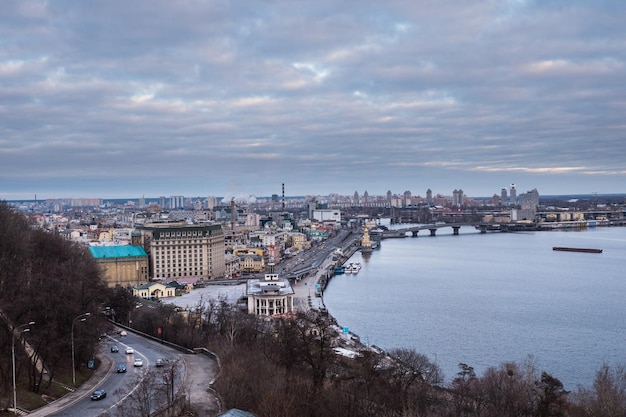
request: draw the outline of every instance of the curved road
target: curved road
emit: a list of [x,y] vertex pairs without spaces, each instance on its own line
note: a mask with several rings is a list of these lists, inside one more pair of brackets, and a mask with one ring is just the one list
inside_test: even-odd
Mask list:
[[[150,387],[154,392],[158,392],[151,408],[155,409],[165,404],[167,399],[165,390],[168,386],[166,372],[175,366],[174,389],[177,393],[180,388],[187,389],[191,404],[197,416],[213,416],[219,412],[219,404],[209,387],[217,374],[217,363],[207,356],[200,354],[186,354],[162,344],[129,332],[127,336],[110,335],[102,340],[98,356],[101,364],[92,377],[74,392],[70,393],[48,405],[28,414],[30,417],[49,416],[88,417],[109,414],[116,415],[124,408],[133,407],[133,398],[141,397],[139,383],[148,377]],[[104,389],[107,393],[106,398],[95,402],[89,398],[94,389]],[[127,373],[116,373],[117,364],[126,364]],[[155,367],[155,361],[160,358],[165,359],[165,366],[161,368]],[[133,367],[135,358],[142,358],[143,367]],[[110,352],[111,345],[116,345],[120,348],[118,353]],[[126,354],[125,349],[128,345],[134,349],[134,354]]]

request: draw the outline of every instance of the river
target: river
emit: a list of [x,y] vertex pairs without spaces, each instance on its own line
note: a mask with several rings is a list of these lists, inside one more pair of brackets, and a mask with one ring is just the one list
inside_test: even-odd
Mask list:
[[[565,231],[481,234],[472,228],[462,227],[458,236],[454,236],[451,229],[440,229],[434,238],[423,230],[417,238],[387,239],[371,255],[355,254],[348,262],[360,262],[363,266],[357,275],[339,275],[332,278],[324,294],[325,305],[340,325],[359,335],[364,343],[387,349],[398,347],[412,348],[426,355],[441,367],[448,383],[456,375],[459,363],[471,365],[479,376],[488,368],[509,361],[521,363],[531,357],[540,370],[560,379],[568,391],[580,386],[591,387],[597,370],[605,363],[611,365],[626,364],[626,228],[594,228],[581,231]],[[553,245],[604,249],[600,254],[562,252],[552,251]]]

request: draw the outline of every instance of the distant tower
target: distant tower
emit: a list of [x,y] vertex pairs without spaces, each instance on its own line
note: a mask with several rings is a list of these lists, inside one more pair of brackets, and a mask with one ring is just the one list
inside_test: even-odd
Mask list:
[[355,206],[359,206],[359,195],[357,191],[355,191],[353,197],[353,205]]
[[235,214],[236,210],[234,197],[232,200],[231,198],[231,205],[230,203],[231,209],[231,230],[234,231],[235,227]]
[[363,195],[363,200],[364,206],[368,206],[369,199],[369,195],[367,191],[365,191]]
[[390,190],[388,190],[386,194],[387,200],[387,204],[390,208],[391,206],[392,198],[392,194]]
[[402,204],[403,207],[406,207],[411,204],[411,192],[409,191],[405,191],[404,194],[404,196]]
[[459,206],[458,199],[458,190],[456,189],[454,189],[452,193],[453,196],[452,201],[452,205],[455,206]]
[[506,188],[503,187],[501,190],[500,200],[501,204],[506,204],[507,200],[507,192]]
[[429,187],[426,192],[426,201],[428,205],[432,205],[433,199],[432,195],[432,191]]
[[282,183],[282,209],[284,212],[285,208],[285,185],[286,184]]
[[162,210],[166,208],[165,206],[166,204],[166,197],[164,196],[160,196],[159,199],[159,205]]
[[462,189],[459,189],[458,192],[458,204],[460,208],[463,204],[464,197],[464,193]]
[[510,189],[510,201],[512,205],[516,205],[517,201],[516,191],[515,184],[511,184]]

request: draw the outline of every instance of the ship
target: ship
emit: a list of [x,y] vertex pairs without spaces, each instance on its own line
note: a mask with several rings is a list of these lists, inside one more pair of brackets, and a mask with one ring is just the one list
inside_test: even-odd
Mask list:
[[563,251],[572,252],[593,253],[602,253],[603,251],[602,249],[588,248],[582,248],[562,247],[553,247],[553,251]]

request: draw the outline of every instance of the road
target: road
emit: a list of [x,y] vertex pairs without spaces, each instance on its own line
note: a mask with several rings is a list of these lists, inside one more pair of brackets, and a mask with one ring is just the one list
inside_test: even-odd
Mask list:
[[[172,385],[166,385],[165,371],[175,366],[174,391],[187,384],[190,391],[197,391],[206,397],[210,383],[214,377],[215,369],[208,365],[210,361],[202,355],[186,354],[156,342],[128,332],[127,336],[111,335],[104,339],[99,348],[98,356],[101,361],[101,365],[92,378],[75,391],[48,405],[29,414],[30,417],[56,416],[79,417],[87,417],[105,415],[124,415],[123,409],[136,406],[137,398],[143,398],[139,383],[147,378],[153,392],[159,393],[152,401],[151,408],[154,409],[166,403],[167,397],[166,390]],[[94,389],[104,389],[107,393],[106,398],[98,401],[91,401],[90,396]],[[209,397],[210,404],[200,406],[214,414],[216,405]],[[116,368],[121,362],[127,366],[127,373],[117,373]],[[156,368],[155,363],[158,358],[165,358],[165,367]],[[143,367],[133,367],[135,358],[143,359]],[[125,349],[128,345],[134,349],[134,354],[126,354]],[[111,345],[118,345],[119,353],[110,352]],[[190,392],[190,398],[199,397],[198,393]],[[194,369],[188,373],[188,361]],[[205,415],[212,415],[207,411]]]

